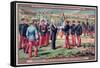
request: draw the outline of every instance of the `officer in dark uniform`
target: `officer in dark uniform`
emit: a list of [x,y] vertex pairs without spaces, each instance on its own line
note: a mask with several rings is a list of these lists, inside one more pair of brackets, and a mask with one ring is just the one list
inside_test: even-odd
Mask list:
[[56,42],[56,38],[57,30],[57,26],[53,23],[51,26],[51,35],[52,45],[52,49],[56,49],[56,44],[55,46]]
[[64,28],[61,30],[63,30],[66,37],[65,39],[65,43],[64,48],[70,48],[69,43],[69,33],[70,27],[69,22],[71,21],[65,20]]
[[80,47],[81,45],[81,39],[80,35],[82,34],[82,26],[80,25],[80,21],[78,21],[76,25],[75,31],[76,35],[76,38],[78,42],[77,43],[77,47]]

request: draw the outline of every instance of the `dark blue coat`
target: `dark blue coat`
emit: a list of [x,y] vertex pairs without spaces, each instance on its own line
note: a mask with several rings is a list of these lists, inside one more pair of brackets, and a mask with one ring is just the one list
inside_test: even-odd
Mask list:
[[82,26],[79,24],[78,24],[75,29],[76,36],[77,34],[78,36],[82,34]]
[[51,25],[51,36],[55,36],[57,32],[57,27],[54,27],[54,25]]
[[74,35],[75,33],[75,28],[76,28],[75,24],[72,24],[70,28],[71,30],[71,34]]
[[28,26],[28,24],[19,24],[19,32],[21,35],[26,37],[26,33]]
[[63,29],[61,30],[63,30],[65,34],[69,35],[70,25],[68,24],[66,25],[65,25]]

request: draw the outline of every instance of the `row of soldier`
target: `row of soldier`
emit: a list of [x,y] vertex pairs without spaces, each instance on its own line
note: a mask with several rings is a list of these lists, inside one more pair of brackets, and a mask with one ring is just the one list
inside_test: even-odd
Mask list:
[[[33,18],[31,23],[29,24],[28,24],[29,22],[27,18],[22,18],[21,20],[21,24],[20,22],[19,27],[20,38],[19,42],[20,40],[19,48],[24,50],[24,52],[28,54],[29,58],[33,57],[32,56],[32,49],[34,46],[34,56],[38,56],[38,48],[42,47],[43,46],[47,46],[49,43],[50,38],[51,40],[51,47],[52,49],[56,49],[56,40],[57,34],[60,30],[62,35],[60,36],[65,35],[65,41],[64,48],[71,48],[70,45],[69,35],[71,35],[72,39],[72,41],[71,39],[73,47],[80,47],[81,45],[81,37],[80,37],[82,34],[83,32],[84,34],[86,33],[82,30],[88,26],[84,25],[84,22],[82,27],[81,23],[80,25],[80,21],[77,21],[73,20],[71,25],[70,26],[70,22],[69,20],[65,20],[64,23],[60,29],[57,25],[56,26],[54,22],[51,23],[53,24],[48,23],[45,19],[43,19],[39,22],[37,19]],[[92,32],[90,33],[93,33],[94,32],[92,28]],[[76,40],[78,41],[76,44]],[[84,30],[87,32],[89,31]]]

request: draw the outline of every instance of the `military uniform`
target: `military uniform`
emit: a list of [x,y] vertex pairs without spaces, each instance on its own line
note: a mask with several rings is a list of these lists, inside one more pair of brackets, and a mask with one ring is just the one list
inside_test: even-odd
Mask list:
[[71,28],[71,32],[72,40],[72,45],[74,45],[74,47],[76,43],[75,34],[75,26],[76,28],[75,24],[72,24],[70,30]]
[[69,43],[69,34],[70,26],[71,25],[67,24],[63,26],[65,27],[61,30],[63,30],[65,34],[65,43],[64,48],[70,48]]
[[40,46],[41,47],[45,45],[46,45],[46,39],[47,27],[45,23],[41,23],[39,28],[40,36],[39,44]]
[[76,37],[78,38],[76,38],[78,42],[77,45],[77,46],[81,46],[81,39],[80,35],[82,34],[82,27],[79,23],[78,26],[77,24],[75,29]]
[[28,39],[28,55],[30,59],[32,56],[32,48],[34,45],[34,56],[38,56],[38,46],[37,41],[38,43],[38,34],[37,29],[35,25],[30,25],[27,30],[26,35]]
[[89,33],[93,38],[93,34],[95,33],[95,24],[90,24],[89,29]]
[[28,26],[28,24],[22,23],[24,24],[19,24],[19,28],[20,38],[20,48],[23,48],[24,49],[24,53],[25,52],[27,41],[28,41],[26,37],[26,33]]

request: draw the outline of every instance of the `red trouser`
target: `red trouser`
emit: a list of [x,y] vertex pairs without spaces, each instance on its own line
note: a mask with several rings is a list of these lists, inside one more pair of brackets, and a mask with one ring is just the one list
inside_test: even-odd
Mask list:
[[79,36],[77,36],[78,46],[81,46],[81,37]]
[[21,35],[20,36],[20,48],[22,48],[26,47],[28,41],[27,38]]
[[75,47],[76,42],[75,35],[72,35],[72,45],[74,45]]
[[38,56],[38,46],[37,46],[35,41],[29,41],[28,44],[29,48],[28,46],[29,50],[28,48],[28,55],[30,59],[32,56],[32,48],[34,45],[34,56]]
[[41,35],[40,38],[39,43],[40,47],[46,44],[46,35]]
[[69,44],[69,35],[66,35],[65,44],[64,48],[69,48],[70,47]]

